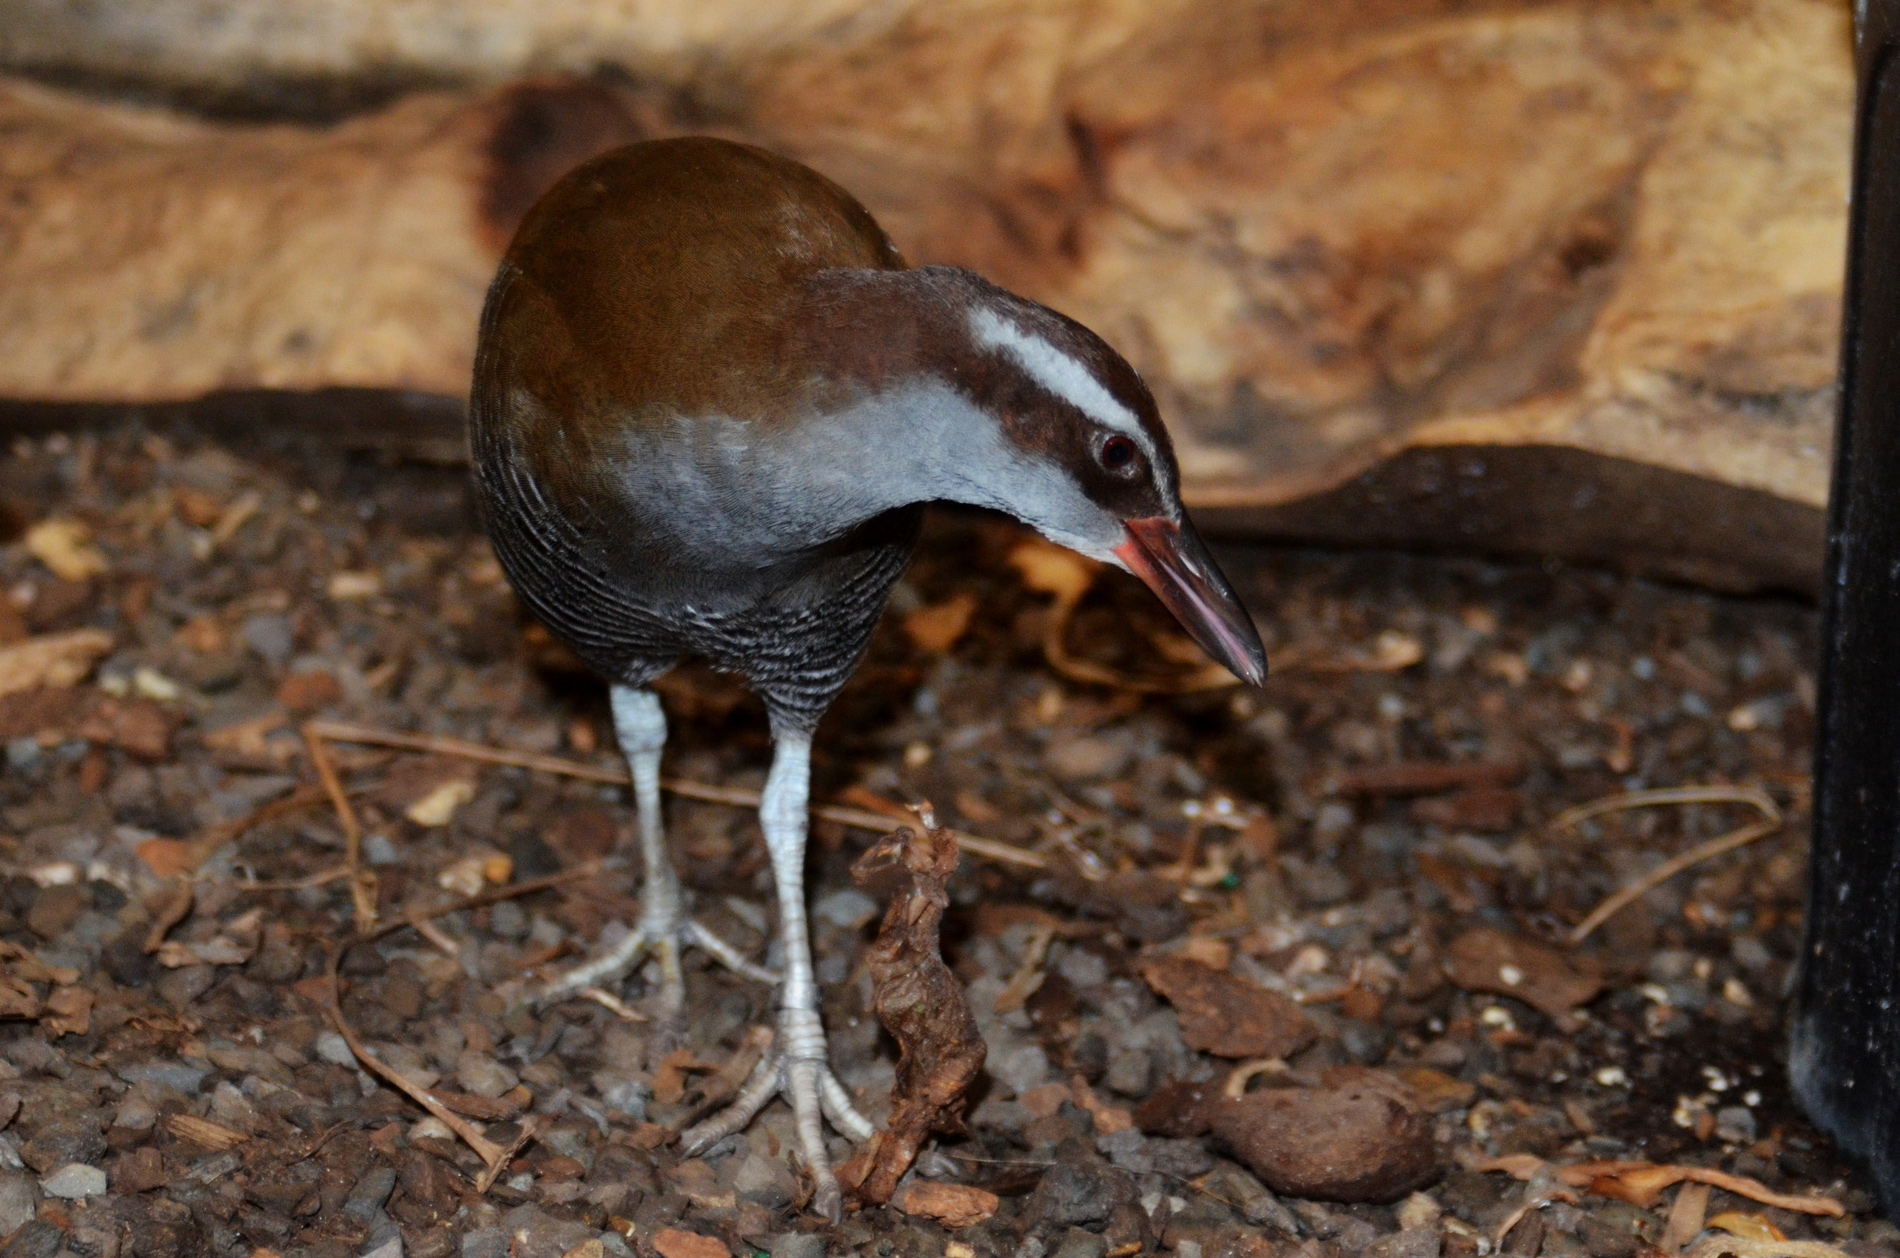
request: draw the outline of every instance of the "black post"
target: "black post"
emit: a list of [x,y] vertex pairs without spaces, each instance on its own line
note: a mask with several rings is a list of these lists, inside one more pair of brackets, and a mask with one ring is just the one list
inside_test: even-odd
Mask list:
[[1858,94],[1842,344],[1840,412],[1831,500],[1808,913],[1792,1033],[1791,1070],[1795,1092],[1813,1119],[1870,1167],[1888,1215],[1900,1213],[1900,57],[1900,0],[1861,0],[1857,31]]

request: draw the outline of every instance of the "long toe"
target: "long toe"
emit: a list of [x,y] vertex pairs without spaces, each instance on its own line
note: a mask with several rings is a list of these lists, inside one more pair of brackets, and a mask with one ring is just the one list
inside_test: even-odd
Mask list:
[[575,996],[587,988],[617,982],[635,970],[651,954],[661,963],[661,1016],[676,1020],[684,1002],[684,986],[679,957],[683,948],[697,947],[740,976],[775,984],[778,976],[745,958],[736,947],[691,918],[670,922],[643,921],[605,953],[579,964],[548,984],[536,998],[541,1005]]
[[842,1217],[842,1195],[824,1139],[825,1120],[853,1141],[867,1140],[876,1129],[856,1111],[845,1089],[823,1058],[787,1058],[776,1049],[759,1063],[734,1101],[725,1109],[681,1133],[682,1151],[688,1156],[699,1155],[730,1134],[743,1130],[774,1096],[783,1096],[792,1110],[798,1156],[813,1185],[812,1210],[836,1222]]

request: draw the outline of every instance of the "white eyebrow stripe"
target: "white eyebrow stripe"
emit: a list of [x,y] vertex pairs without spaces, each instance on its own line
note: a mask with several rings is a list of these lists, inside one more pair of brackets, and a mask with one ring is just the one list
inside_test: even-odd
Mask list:
[[1160,467],[1151,438],[1135,414],[1117,400],[1083,364],[1041,338],[1027,333],[989,308],[978,307],[971,313],[971,325],[979,346],[1001,351],[1017,362],[1040,386],[1074,405],[1093,420],[1135,439],[1152,467]]

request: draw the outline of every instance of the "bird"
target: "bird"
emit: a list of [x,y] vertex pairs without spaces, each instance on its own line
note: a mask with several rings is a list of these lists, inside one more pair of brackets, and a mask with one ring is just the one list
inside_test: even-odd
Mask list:
[[[728,1108],[681,1134],[689,1153],[742,1129],[776,1096],[788,1102],[815,1212],[838,1219],[842,1196],[825,1146],[824,1123],[860,1143],[874,1132],[830,1067],[812,959],[804,887],[811,747],[820,718],[855,668],[917,541],[925,505],[942,501],[998,510],[1081,555],[1129,571],[1146,583],[1206,652],[1250,685],[1264,680],[1267,660],[1254,624],[1182,508],[1177,461],[1153,396],[1129,362],[1082,324],[957,266],[908,264],[870,213],[844,189],[809,167],[760,147],[691,135],[632,143],[580,164],[544,193],[521,221],[492,281],[481,316],[468,415],[476,495],[494,553],[527,610],[607,682],[615,733],[629,768],[644,872],[638,923],[617,945],[552,982],[541,996],[559,999],[657,960],[661,1016],[676,1023],[685,1001],[679,951],[694,945],[738,973],[778,986],[773,1045]],[[775,885],[782,975],[759,965],[691,918],[665,843],[659,773],[668,724],[651,682],[687,658],[738,675],[764,701],[774,750],[758,813]]]

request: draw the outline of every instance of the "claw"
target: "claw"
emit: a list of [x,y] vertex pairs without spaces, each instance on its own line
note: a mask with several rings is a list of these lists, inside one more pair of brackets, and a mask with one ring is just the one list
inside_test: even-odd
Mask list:
[[691,918],[675,923],[642,921],[610,950],[577,966],[550,982],[534,1000],[543,1005],[567,998],[593,986],[621,978],[638,967],[650,951],[660,962],[662,974],[661,1001],[663,1016],[671,1020],[684,1008],[684,980],[679,961],[682,947],[697,946],[738,975],[774,984],[778,976],[745,958],[738,949]]
[[[781,1031],[773,1050],[761,1059],[737,1097],[725,1109],[681,1133],[681,1145],[686,1156],[696,1156],[729,1135],[746,1127],[761,1109],[776,1096],[783,1095],[792,1109],[799,1154],[813,1183],[812,1209],[835,1223],[842,1218],[842,1195],[824,1142],[823,1119],[855,1142],[874,1135],[875,1127],[860,1115],[823,1056],[788,1058],[777,1046],[790,1038]],[[782,1011],[782,1019],[790,1019],[794,1011]]]

